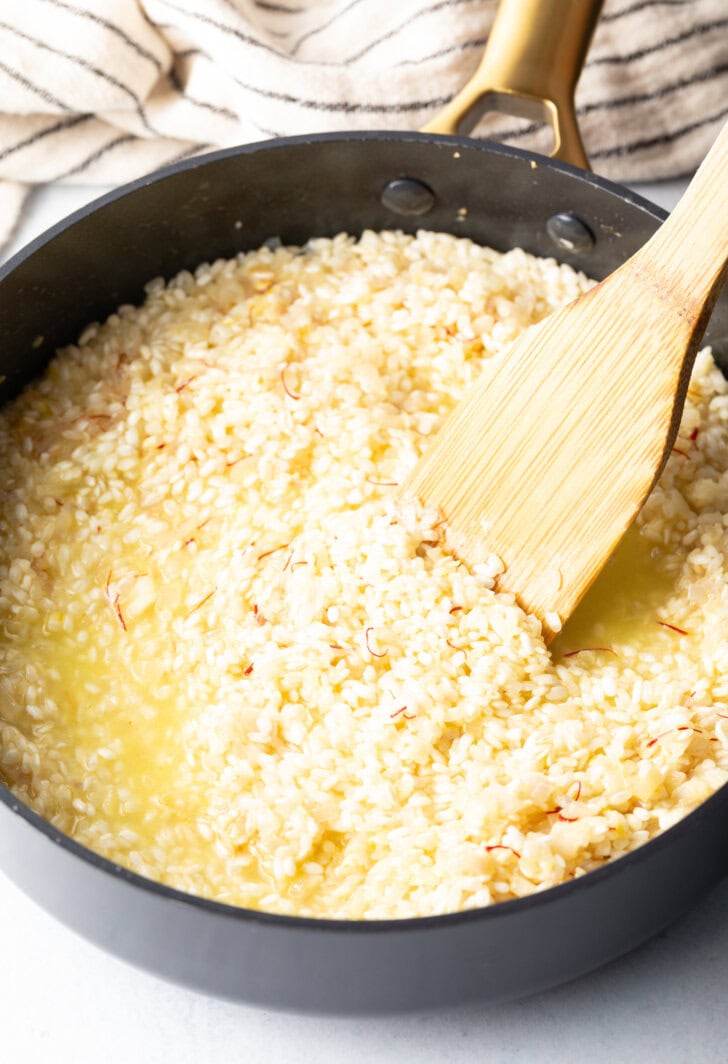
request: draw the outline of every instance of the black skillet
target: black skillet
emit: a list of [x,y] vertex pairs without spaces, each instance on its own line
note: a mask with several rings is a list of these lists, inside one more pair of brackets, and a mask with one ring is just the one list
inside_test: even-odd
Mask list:
[[[515,246],[573,264],[597,279],[606,276],[649,237],[665,214],[631,192],[566,163],[463,137],[410,133],[346,133],[285,139],[216,153],[168,168],[93,203],[36,240],[0,270],[0,370],[6,399],[37,373],[58,346],[74,340],[85,324],[105,317],[120,304],[141,301],[144,281],[260,245],[273,235],[298,244],[313,236],[391,228],[447,230],[503,250]],[[728,785],[681,822],[627,856],[562,886],[484,909],[430,918],[366,922],[293,918],[233,908],[168,889],[101,858],[51,827],[0,784],[0,868],[32,898],[75,930],[131,962],[202,991],[266,1005],[335,1012],[392,1011],[445,1005],[472,999],[491,1002],[527,994],[585,973],[645,941],[685,911],[728,871]],[[497,108],[514,89],[522,93],[512,110],[540,110],[554,120],[558,150],[585,164],[571,112],[571,94],[600,4],[591,0],[507,0],[481,72],[503,75],[487,102]],[[728,366],[728,299],[723,298],[714,313],[708,336],[723,367]],[[559,86],[543,83],[533,91],[533,54],[560,68],[562,96],[558,107],[541,101],[558,97]],[[482,87],[459,100],[470,112]],[[504,75],[504,41],[514,54]],[[542,40],[549,23],[561,32]],[[534,53],[533,29],[543,37]]]

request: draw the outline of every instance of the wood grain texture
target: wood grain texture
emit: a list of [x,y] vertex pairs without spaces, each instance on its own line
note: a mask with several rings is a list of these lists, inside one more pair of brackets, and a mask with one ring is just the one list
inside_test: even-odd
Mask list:
[[399,493],[443,512],[450,546],[472,568],[496,554],[506,566],[497,586],[515,593],[523,607],[540,618],[548,639],[566,620],[603,566],[638,511],[664,465],[677,432],[693,361],[715,300],[726,275],[728,255],[728,129],[726,125],[673,215],[643,248],[611,276],[568,307],[523,334],[510,350],[490,363],[470,396],[457,407]]

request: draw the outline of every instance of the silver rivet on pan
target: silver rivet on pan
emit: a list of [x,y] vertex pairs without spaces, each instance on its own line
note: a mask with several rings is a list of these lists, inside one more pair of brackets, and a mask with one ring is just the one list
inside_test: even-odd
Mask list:
[[400,215],[421,215],[432,209],[435,201],[435,194],[424,182],[410,178],[396,178],[387,183],[384,187],[381,194],[381,202],[386,208]]
[[562,212],[551,216],[546,223],[546,230],[553,243],[565,250],[573,252],[584,252],[591,249],[595,243],[595,236],[589,227],[579,218],[575,215],[567,212]]

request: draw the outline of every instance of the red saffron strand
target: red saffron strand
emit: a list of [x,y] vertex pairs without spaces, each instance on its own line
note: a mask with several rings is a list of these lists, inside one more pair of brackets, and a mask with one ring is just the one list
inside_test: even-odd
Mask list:
[[485,848],[486,853],[490,853],[497,850],[504,850],[508,851],[514,855],[517,859],[521,859],[521,854],[511,847],[506,845],[500,844],[495,845],[486,845]]
[[200,375],[196,374],[183,381],[180,385],[175,388],[176,393],[179,394],[187,388],[187,387]]
[[676,447],[672,447],[672,452],[681,456],[691,461],[691,456],[686,452]]
[[114,599],[113,605],[115,610],[116,615],[120,623],[123,630],[128,631],[127,626],[121,610],[120,603],[120,594],[117,594]]
[[375,480],[369,477],[365,477],[366,482],[375,486],[390,487],[394,487],[398,486],[398,482],[390,481],[381,481]]
[[572,801],[576,802],[579,800],[581,793],[582,785],[581,781],[576,781],[576,793]]
[[287,559],[283,567],[284,572],[288,569],[293,557],[294,552],[292,551],[291,551],[287,558]]
[[215,588],[211,591],[190,610],[186,616],[188,617],[201,608],[215,593],[216,589]]
[[287,543],[278,546],[269,550],[264,552],[258,556],[257,560],[260,561],[273,554],[280,551],[284,550],[291,545]]
[[586,647],[570,651],[563,654],[563,658],[568,658],[584,652],[602,652],[609,653],[615,656],[618,656],[616,652],[611,648],[607,647],[596,646],[592,647]]
[[543,815],[554,815],[560,813],[563,807],[557,804],[553,809],[545,810]]
[[407,705],[404,705],[394,712],[390,714],[390,718],[393,719],[397,718],[401,714],[406,714],[407,709]]
[[699,430],[696,426],[689,435],[690,442],[695,442],[699,434]]
[[560,811],[558,814],[558,819],[563,822],[577,822],[575,821],[579,818],[571,818],[565,817]]
[[651,746],[655,746],[655,744],[660,742],[660,739],[666,737],[664,736],[670,734],[675,730],[672,728],[665,732],[660,732],[660,734],[655,736],[655,738],[651,738],[647,746],[647,750]]
[[251,662],[244,671],[243,675],[247,676],[251,674],[254,670],[254,666],[252,662]]
[[300,400],[301,396],[296,394],[291,391],[286,382],[285,373],[287,367],[284,366],[280,372],[280,377],[283,388],[288,397],[295,401]]
[[386,649],[382,652],[377,652],[374,650],[372,648],[369,641],[369,633],[375,629],[372,627],[368,627],[365,631],[365,640],[367,649],[371,655],[378,658],[382,658],[386,655],[388,651]]
[[453,643],[448,639],[446,639],[446,644],[454,650],[460,650],[464,652],[468,648],[464,646],[458,646]]
[[691,731],[697,734],[702,734],[704,730],[690,726],[680,726],[661,733],[647,743],[647,748],[651,747],[657,743],[661,739],[670,734],[685,731]]
[[657,620],[656,623],[661,626],[671,630],[679,634],[684,635],[689,635],[688,631],[684,629],[670,623]]
[[453,614],[455,613],[463,610],[463,606],[454,606],[449,610],[449,614]]

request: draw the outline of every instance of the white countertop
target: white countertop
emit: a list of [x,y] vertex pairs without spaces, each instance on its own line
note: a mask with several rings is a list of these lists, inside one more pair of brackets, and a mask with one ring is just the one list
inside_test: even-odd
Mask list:
[[[517,1064],[675,1064],[725,1062],[728,1058],[728,880],[694,911],[654,941],[600,971],[558,989],[516,1003],[494,1007],[472,1006],[425,1015],[367,1019],[313,1017],[284,1014],[214,1000],[169,984],[130,967],[85,942],[42,912],[0,874],[0,1061],[46,1064],[167,1064],[213,1064],[236,1061],[356,1064],[377,1059],[385,1064],[472,1061]],[[99,191],[57,187],[35,194],[11,250],[18,247]],[[673,205],[682,186],[678,183],[638,190],[668,208]]]

